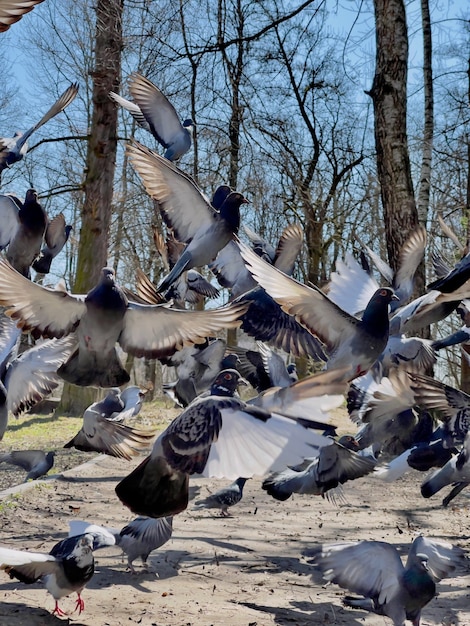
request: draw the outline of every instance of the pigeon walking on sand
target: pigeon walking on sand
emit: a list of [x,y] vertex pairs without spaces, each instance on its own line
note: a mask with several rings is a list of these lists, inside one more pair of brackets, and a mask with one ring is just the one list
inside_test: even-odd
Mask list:
[[30,585],[40,579],[44,580],[46,588],[56,601],[53,615],[64,616],[68,615],[59,606],[58,601],[73,592],[77,593],[76,609],[80,614],[84,608],[84,602],[81,596],[81,592],[92,577],[94,572],[93,545],[93,535],[86,534],[65,539],[56,544],[48,554],[16,550],[0,547],[0,568],[6,571],[9,576]]
[[194,509],[219,509],[221,517],[230,517],[230,513],[228,512],[228,508],[232,507],[240,502],[243,496],[243,489],[247,480],[246,478],[239,477],[238,479],[226,487],[220,489],[201,500],[197,500],[194,504]]

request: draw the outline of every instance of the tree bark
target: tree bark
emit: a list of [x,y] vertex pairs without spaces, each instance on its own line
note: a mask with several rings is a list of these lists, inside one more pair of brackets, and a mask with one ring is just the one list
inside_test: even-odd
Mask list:
[[[95,59],[93,74],[93,108],[87,152],[84,187],[84,203],[81,215],[81,225],[76,274],[74,288],[75,293],[86,293],[98,283],[101,268],[107,265],[109,238],[109,230],[112,211],[113,189],[117,144],[117,108],[108,95],[110,91],[119,91],[121,69],[123,0],[98,0],[96,8]],[[79,414],[98,397],[96,389],[76,387],[66,383],[58,411],[69,414]]]
[[381,187],[381,196],[383,208],[388,258],[391,266],[395,271],[398,267],[400,251],[405,241],[418,224],[418,217],[413,188],[407,140],[407,126],[406,122],[407,108],[406,95],[408,43],[405,9],[403,0],[374,0],[376,27],[376,68],[372,87],[369,93],[373,100],[374,110],[376,154],[378,176]]

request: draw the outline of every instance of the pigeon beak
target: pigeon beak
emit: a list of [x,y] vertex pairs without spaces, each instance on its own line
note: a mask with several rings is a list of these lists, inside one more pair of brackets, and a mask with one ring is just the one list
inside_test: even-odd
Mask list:
[[401,299],[395,294],[394,293],[391,297],[392,300],[398,301]]
[[245,379],[246,378],[240,377],[237,384],[239,386],[249,386],[249,382]]

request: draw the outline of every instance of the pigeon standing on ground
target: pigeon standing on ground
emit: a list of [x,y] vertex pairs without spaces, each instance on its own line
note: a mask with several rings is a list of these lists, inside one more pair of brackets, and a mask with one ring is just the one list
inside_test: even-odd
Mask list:
[[239,503],[243,496],[243,489],[247,480],[246,478],[239,477],[236,481],[210,495],[202,500],[199,500],[194,503],[194,509],[208,509],[215,508],[220,510],[220,515],[223,517],[230,517],[230,514],[227,509]]
[[41,450],[22,450],[20,451],[12,451],[8,453],[0,455],[0,463],[5,462],[20,467],[25,470],[27,473],[24,483],[31,479],[31,480],[35,480],[47,474],[49,470],[53,467],[55,452],[51,451],[46,453]]
[[372,297],[366,307],[361,319],[351,315],[341,309],[335,304],[317,287],[304,285],[293,279],[266,263],[246,246],[239,243],[242,256],[256,280],[281,306],[285,312],[291,315],[326,345],[328,352],[327,369],[349,367],[348,379],[351,380],[366,373],[374,364],[386,346],[389,335],[389,325],[388,310],[390,302],[397,298],[391,288],[379,288]]
[[28,146],[27,142],[30,136],[44,124],[66,108],[74,99],[78,92],[78,84],[73,82],[65,91],[35,126],[31,128],[24,133],[15,133],[15,136],[11,138],[0,138],[0,177],[2,171],[9,167],[14,163],[20,161],[24,156],[28,150]]
[[113,92],[109,94],[110,98],[129,112],[141,127],[150,132],[165,149],[164,157],[170,161],[175,161],[181,158],[191,147],[194,123],[190,118],[181,123],[175,108],[158,88],[146,78],[134,72],[130,77],[130,91],[134,101],[133,103]]
[[164,517],[156,519],[145,517],[138,517],[120,530],[89,524],[80,520],[73,520],[69,523],[70,529],[69,536],[85,533],[92,535],[94,539],[93,544],[93,550],[114,545],[118,545],[128,557],[127,567],[133,574],[137,573],[132,562],[139,557],[142,561],[144,568],[148,569],[148,558],[151,552],[161,547],[170,540],[173,530],[173,517]]
[[[347,606],[362,609],[392,618],[394,626],[405,626],[405,620],[411,620],[415,626],[419,626],[421,611],[436,595],[436,582],[453,574],[464,562],[464,550],[447,542],[430,539],[420,536],[414,540],[409,551],[405,567],[395,547],[385,542],[367,541],[322,545],[320,550],[314,550],[314,561],[322,572],[325,579],[353,592],[360,594],[365,598],[346,597],[343,603]],[[310,550],[306,555],[313,555]]]
[[86,297],[48,289],[26,279],[19,274],[4,260],[0,258],[0,303],[9,307],[5,313],[17,321],[24,332],[31,330],[33,336],[62,337],[75,331],[77,349],[58,370],[59,376],[69,382],[82,386],[117,387],[129,382],[129,375],[123,367],[116,351],[116,341],[120,344],[124,351],[140,357],[158,358],[170,355],[185,345],[199,342],[223,329],[239,325],[238,317],[245,312],[247,305],[230,304],[218,309],[204,311],[174,310],[168,305],[141,305],[128,301],[122,290],[115,282],[114,271],[110,268],[103,268],[98,285],[89,292]]
[[272,414],[260,407],[250,405],[234,396],[240,377],[238,371],[229,369],[220,372],[211,387],[210,395],[198,398],[160,434],[154,445],[152,454],[116,486],[116,492],[120,500],[134,512],[151,517],[160,517],[179,513],[187,507],[189,476],[196,473],[221,478],[235,479],[240,476],[250,477],[281,469],[289,465],[300,463],[305,457],[314,455],[314,450],[331,443],[331,440],[316,433],[292,419]]
[[48,222],[47,216],[42,206],[38,200],[38,195],[36,189],[29,189],[26,193],[24,202],[21,206],[18,213],[19,225],[17,230],[8,247],[6,257],[9,262],[19,273],[28,278],[30,275],[30,267],[39,254]]
[[54,615],[63,616],[68,615],[57,605],[60,599],[74,592],[78,595],[75,609],[81,613],[84,608],[84,602],[81,596],[81,592],[92,577],[94,572],[93,545],[93,535],[86,534],[66,539],[56,544],[48,554],[22,551],[0,547],[0,568],[6,571],[11,578],[15,578],[27,584],[31,584],[44,577],[46,588],[55,600]]

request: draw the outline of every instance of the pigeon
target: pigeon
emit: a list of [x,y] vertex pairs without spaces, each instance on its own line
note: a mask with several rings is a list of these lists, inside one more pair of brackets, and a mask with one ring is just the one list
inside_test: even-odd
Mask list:
[[365,541],[324,545],[314,555],[314,562],[322,572],[325,579],[353,592],[360,594],[365,598],[354,598],[346,596],[344,605],[359,608],[389,617],[395,626],[405,626],[405,620],[411,620],[415,626],[419,626],[421,611],[436,596],[436,582],[455,573],[457,569],[464,564],[464,550],[449,543],[420,536],[412,542],[405,567],[403,565],[397,549],[389,543],[377,541]]
[[30,136],[44,124],[66,108],[74,99],[78,92],[78,83],[72,83],[59,98],[41,119],[38,123],[24,133],[15,133],[14,137],[10,138],[0,138],[0,173],[14,163],[20,161],[24,156],[28,150],[28,146],[27,142]]
[[182,124],[173,106],[158,88],[148,79],[135,72],[129,77],[130,91],[134,102],[130,102],[113,92],[109,93],[110,98],[129,112],[141,127],[150,132],[165,149],[164,158],[170,161],[176,161],[189,151],[192,141],[192,135],[194,124],[191,119],[186,119]]
[[331,441],[292,419],[273,414],[260,407],[249,405],[234,395],[241,376],[236,370],[228,369],[221,371],[211,386],[210,395],[198,398],[160,434],[155,443],[151,455],[117,485],[116,492],[120,500],[135,513],[152,517],[158,517],[177,514],[187,507],[189,475],[197,473],[218,478],[235,479],[239,477],[247,478],[284,468],[288,465],[297,463]]
[[201,500],[197,500],[194,504],[194,509],[211,509],[213,508],[220,509],[220,516],[225,517],[230,517],[230,514],[227,509],[239,503],[243,496],[243,489],[247,480],[246,478],[239,477],[232,483],[226,487],[220,489]]
[[356,479],[371,473],[376,465],[376,461],[359,455],[351,448],[346,447],[342,442],[347,442],[349,447],[353,438],[349,437],[345,439],[341,438],[338,442],[332,440],[331,444],[321,448],[319,454],[314,460],[305,460],[306,468],[286,469],[279,473],[271,475],[263,481],[262,488],[275,499],[283,501],[288,499],[294,493],[317,495],[330,497],[330,491],[350,480]]
[[84,608],[84,602],[81,596],[81,592],[92,577],[94,572],[93,543],[93,535],[86,534],[64,539],[55,545],[48,554],[16,550],[0,547],[0,568],[6,571],[11,578],[15,578],[27,584],[31,584],[40,579],[44,579],[46,588],[56,601],[53,615],[64,616],[68,615],[59,606],[58,601],[73,592],[77,593],[76,609],[80,614]]
[[175,367],[178,378],[174,383],[166,384],[162,388],[180,405],[185,408],[201,393],[207,390],[221,369],[221,364],[224,356],[226,344],[222,339],[212,339],[203,344],[188,347],[178,351],[171,357],[163,361],[165,365]]
[[2,250],[6,248],[15,235],[20,225],[19,216],[19,209],[21,208],[22,204],[21,200],[12,194],[2,194],[0,197],[0,249]]
[[141,430],[133,428],[106,417],[106,402],[94,402],[84,411],[82,428],[72,439],[64,445],[64,448],[75,448],[82,451],[95,451],[119,458],[128,460],[148,449],[155,438],[156,430]]
[[9,29],[11,25],[22,19],[23,15],[33,10],[36,5],[44,1],[45,0],[3,0],[0,4],[0,32],[5,32]]
[[19,224],[16,232],[8,246],[6,258],[13,267],[22,275],[29,278],[30,274],[30,267],[40,252],[43,239],[47,227],[48,221],[47,215],[38,200],[37,190],[29,189],[26,193],[24,202],[21,206],[18,213]]
[[19,451],[14,451],[4,454],[0,454],[0,463],[4,462],[23,468],[27,473],[24,483],[31,479],[31,480],[35,480],[47,474],[49,470],[53,467],[55,452],[51,451],[46,453],[41,450],[21,450]]
[[231,190],[226,184],[217,189],[211,203],[198,188],[193,180],[169,161],[136,142],[128,145],[126,151],[134,167],[141,177],[147,192],[158,204],[163,217],[168,226],[172,228],[177,239],[188,244],[169,273],[158,286],[158,292],[164,292],[185,271],[208,264],[231,239],[238,229],[240,220],[240,205],[248,202],[241,193]]
[[[459,453],[452,456],[449,460],[442,468],[438,469],[421,484],[421,493],[425,499],[434,495],[443,488],[448,485],[459,483],[467,485],[470,484],[470,433],[466,433],[463,445]],[[447,497],[446,504],[450,501]]]
[[58,370],[59,376],[68,382],[83,386],[113,387],[121,386],[129,381],[129,376],[119,360],[115,344],[119,343],[123,350],[136,356],[156,358],[170,355],[185,345],[199,342],[220,330],[239,325],[238,317],[246,311],[246,305],[230,304],[220,308],[206,311],[190,311],[173,309],[168,305],[141,305],[129,301],[115,281],[114,272],[111,268],[103,268],[99,282],[86,296],[73,295],[65,291],[55,291],[33,283],[20,275],[4,260],[0,258],[0,303],[8,307],[6,313],[18,322],[23,332],[31,330],[33,336],[60,337],[75,332],[76,350]]
[[292,315],[313,334],[326,344],[328,354],[327,368],[336,368],[349,367],[349,379],[351,380],[366,373],[374,364],[386,346],[389,334],[388,305],[396,296],[391,288],[379,288],[369,301],[361,319],[351,316],[336,305],[317,287],[304,285],[282,273],[265,262],[243,244],[239,243],[242,256],[256,280],[281,306],[286,313]]
[[73,520],[69,522],[70,529],[69,536],[78,535],[84,533],[91,534],[93,538],[93,550],[113,545],[118,545],[127,556],[127,567],[133,575],[137,573],[132,562],[139,557],[142,561],[144,568],[148,569],[148,558],[150,553],[162,546],[170,540],[173,530],[173,517],[164,517],[155,519],[146,517],[138,517],[119,530],[90,524],[79,520]]
[[281,355],[270,348],[261,342],[257,342],[258,350],[249,349],[238,346],[232,346],[228,347],[227,352],[236,355],[237,358],[234,366],[249,383],[253,387],[259,392],[264,391],[272,387],[285,387],[290,385],[297,380],[295,362],[287,365]]
[[450,293],[455,291],[461,287],[470,277],[470,253],[468,253],[444,276],[440,277],[427,285],[427,290],[435,290],[444,293]]
[[67,225],[63,213],[60,213],[48,224],[45,235],[45,246],[43,246],[38,257],[33,263],[32,267],[37,273],[44,274],[49,273],[53,259],[61,252],[68,240],[73,226]]
[[10,411],[16,418],[20,414],[30,409],[37,403],[46,397],[60,384],[61,380],[57,373],[57,369],[70,355],[75,343],[72,337],[47,340],[37,344],[16,356],[17,349],[21,332],[10,318],[3,316],[0,320],[0,441],[3,437],[8,424],[8,415]]

